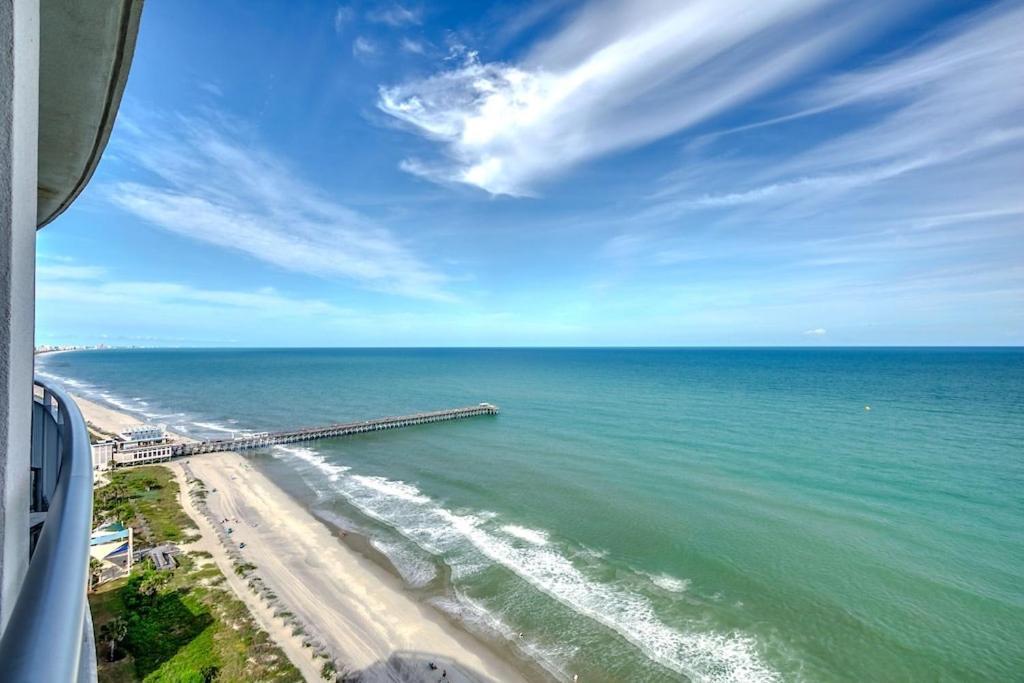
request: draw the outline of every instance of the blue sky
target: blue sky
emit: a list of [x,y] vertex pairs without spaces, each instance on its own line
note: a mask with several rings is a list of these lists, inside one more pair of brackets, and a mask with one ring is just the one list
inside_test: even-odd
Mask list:
[[98,171],[77,203],[39,236],[37,342],[205,346],[745,345],[1024,344],[1024,4],[988,3],[691,0],[537,1],[520,3],[148,2],[119,119]]

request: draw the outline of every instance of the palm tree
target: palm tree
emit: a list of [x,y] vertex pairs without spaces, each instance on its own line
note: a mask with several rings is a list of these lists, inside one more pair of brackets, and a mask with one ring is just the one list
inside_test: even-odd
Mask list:
[[97,580],[97,576],[102,568],[102,563],[93,557],[89,557],[89,589],[92,590]]
[[114,661],[115,649],[117,643],[123,641],[127,635],[128,629],[128,622],[122,617],[115,617],[101,626],[100,631],[100,636],[101,640],[110,641],[110,650],[109,661]]

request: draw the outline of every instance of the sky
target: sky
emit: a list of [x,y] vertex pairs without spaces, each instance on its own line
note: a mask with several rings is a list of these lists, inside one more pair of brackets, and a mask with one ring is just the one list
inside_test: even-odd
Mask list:
[[536,0],[521,2],[288,2],[151,0],[145,5],[132,68],[114,131],[97,171],[76,204],[39,234],[37,262],[37,344],[98,344],[152,346],[695,346],[1024,345],[1024,2],[851,2],[824,0]]

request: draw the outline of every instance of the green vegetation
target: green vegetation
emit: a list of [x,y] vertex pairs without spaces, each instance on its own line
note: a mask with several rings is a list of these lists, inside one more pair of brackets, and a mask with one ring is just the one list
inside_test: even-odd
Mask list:
[[[259,681],[301,681],[301,675],[264,631],[257,627],[244,604],[222,587],[224,576],[208,559],[209,553],[180,554],[178,567],[171,571],[156,571],[148,562],[138,565],[130,576],[104,585],[89,596],[95,631],[99,683],[156,682],[193,683]],[[167,468],[156,466],[115,472],[110,484],[97,490],[96,510],[104,510],[128,512],[121,518],[149,531],[154,542],[180,539],[194,525],[177,504],[177,484]]]
[[94,514],[97,523],[112,516],[136,529],[136,544],[157,544],[167,541],[176,542],[189,541],[192,536],[191,531],[197,528],[193,521],[184,513],[177,501],[179,486],[170,470],[162,466],[146,466],[114,470],[110,475],[109,483],[95,491]]
[[256,569],[256,565],[248,562],[234,564],[234,570],[237,575],[242,576]]

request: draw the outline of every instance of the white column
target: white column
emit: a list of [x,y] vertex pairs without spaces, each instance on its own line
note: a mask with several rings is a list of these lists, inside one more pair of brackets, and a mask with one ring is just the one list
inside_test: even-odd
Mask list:
[[28,550],[31,414],[34,333],[34,277],[37,183],[39,20],[39,0],[3,0],[0,4],[0,539],[0,629],[5,625],[27,568]]

